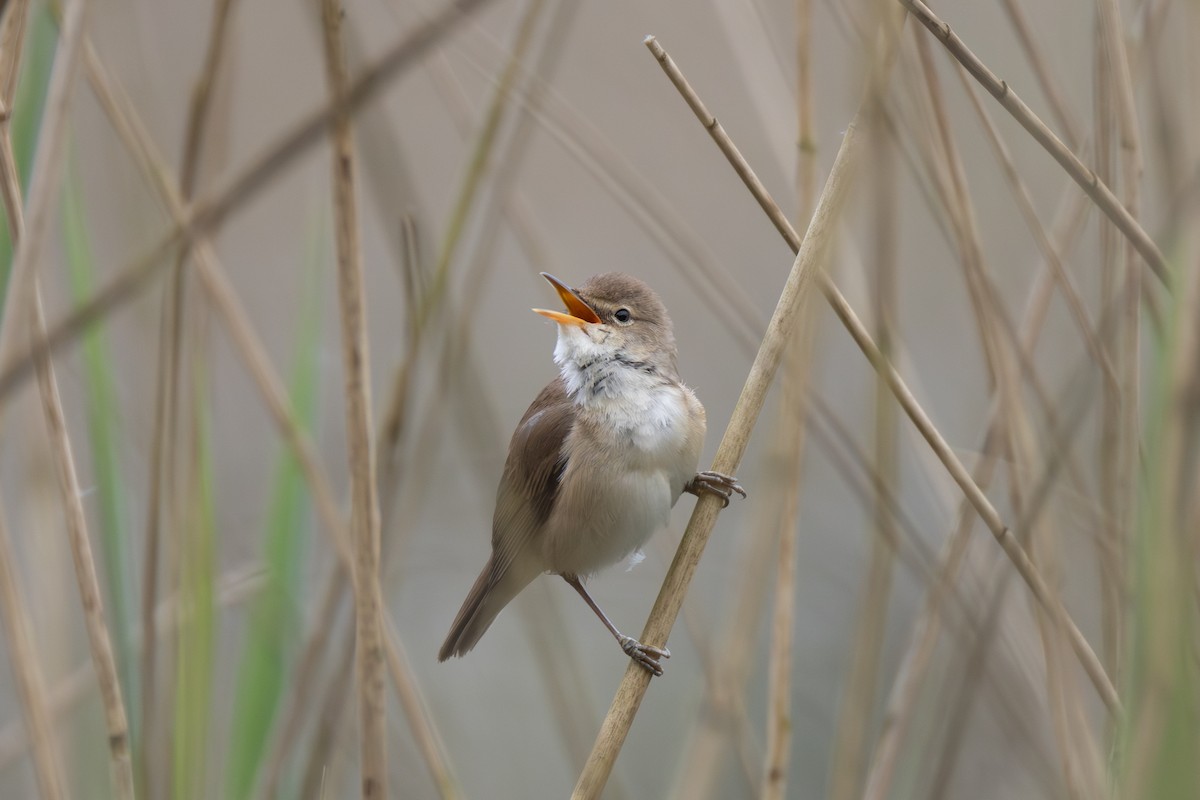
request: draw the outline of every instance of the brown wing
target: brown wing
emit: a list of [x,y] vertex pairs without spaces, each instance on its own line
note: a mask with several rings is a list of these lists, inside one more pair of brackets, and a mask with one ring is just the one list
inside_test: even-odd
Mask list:
[[465,600],[439,653],[439,661],[471,650],[507,603],[545,568],[536,538],[554,506],[560,479],[567,464],[563,446],[572,426],[574,410],[561,381],[557,379],[545,387],[526,412],[514,433],[498,490],[493,522],[493,553]]
[[526,412],[513,434],[506,463],[497,492],[492,534],[494,575],[497,579],[502,576],[514,559],[527,545],[549,516],[558,494],[559,483],[567,462],[564,445],[573,425],[575,410],[561,379],[557,378],[542,390]]

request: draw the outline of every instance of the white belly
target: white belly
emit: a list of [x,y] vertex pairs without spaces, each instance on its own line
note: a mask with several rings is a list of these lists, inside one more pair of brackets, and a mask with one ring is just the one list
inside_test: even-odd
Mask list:
[[662,471],[654,473],[629,473],[622,476],[608,475],[609,479],[602,488],[588,487],[578,493],[579,501],[559,503],[547,524],[544,556],[551,571],[564,574],[589,575],[624,558],[641,547],[655,531],[666,524],[674,499],[668,478]]
[[689,404],[683,401],[681,387],[671,386],[653,394],[636,408],[617,402],[587,409],[589,424],[580,426],[568,446],[569,457],[554,510],[547,522],[543,554],[551,572],[586,575],[618,562],[640,547],[668,521],[670,510],[695,471],[698,458],[698,437],[691,435]]

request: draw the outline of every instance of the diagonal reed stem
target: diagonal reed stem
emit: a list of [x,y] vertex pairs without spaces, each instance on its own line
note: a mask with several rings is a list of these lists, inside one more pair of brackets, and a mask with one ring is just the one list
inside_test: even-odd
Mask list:
[[1164,256],[1156,244],[1106,184],[1067,147],[1002,79],[998,78],[934,12],[920,0],[898,0],[902,5],[943,44],[953,57],[971,74],[1058,163],[1126,237],[1166,287],[1170,284]]
[[[862,110],[848,126],[803,243],[800,248],[712,464],[715,471],[731,474],[737,469],[795,327],[806,296],[822,266],[837,229],[838,221],[852,182],[863,114]],[[717,519],[721,504],[715,498],[703,497],[697,504],[639,641],[654,646],[663,646],[682,606],[683,599]],[[572,796],[577,800],[597,797],[602,790],[629,731],[650,680],[650,674],[633,663],[628,667]],[[649,36],[644,42],[678,88],[687,87],[682,75],[656,39]],[[684,94],[711,134],[719,125],[689,88]],[[747,167],[738,173],[748,180],[754,176]]]
[[[294,127],[266,147],[261,154],[220,189],[207,194],[192,204],[186,220],[175,224],[140,257],[125,266],[87,301],[75,309],[51,328],[45,340],[52,353],[76,338],[92,323],[114,309],[131,301],[161,269],[171,262],[168,257],[181,243],[193,240],[202,233],[214,231],[234,212],[243,207],[304,153],[321,141],[338,115],[352,115],[381,92],[396,77],[419,62],[438,42],[455,30],[465,15],[485,5],[490,0],[455,0],[397,41],[350,82],[341,103],[332,99],[311,112]],[[0,402],[32,375],[33,358],[27,354],[0,360]]]
[[[299,463],[311,493],[316,512],[338,556],[338,574],[348,574],[352,554],[349,539],[336,496],[318,458],[316,445],[299,424],[280,376],[271,363],[265,345],[250,320],[209,240],[203,237],[194,244],[194,256],[202,289],[223,323],[280,436]],[[186,209],[174,177],[130,103],[99,60],[89,40],[84,41],[84,64],[95,96],[130,153],[159,196],[159,200],[178,224],[186,222]],[[410,726],[433,777],[445,797],[456,796],[458,789],[432,718],[424,712],[424,704],[405,703],[405,685],[415,686],[415,679],[404,659],[391,651],[402,644],[394,630],[389,630],[385,643],[389,665]],[[298,676],[297,687],[304,681]]]
[[[1112,715],[1121,714],[1121,704],[1115,689],[1087,640],[1034,566],[1024,548],[918,402],[894,366],[887,361],[841,292],[823,274],[818,278],[820,287],[838,317],[871,363],[887,380],[893,394],[997,540],[1039,603],[1049,611],[1067,638],[1098,693]],[[666,60],[664,65],[673,81],[773,223],[795,251],[803,251],[803,245],[789,222],[715,118],[711,115],[672,62]]]

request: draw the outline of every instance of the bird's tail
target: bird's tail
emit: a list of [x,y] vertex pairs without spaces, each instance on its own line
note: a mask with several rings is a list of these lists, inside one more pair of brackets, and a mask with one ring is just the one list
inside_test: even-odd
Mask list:
[[501,610],[526,586],[540,573],[536,566],[523,564],[519,558],[500,574],[496,574],[494,558],[490,558],[471,589],[452,625],[449,633],[438,654],[438,661],[444,661],[453,656],[462,656],[473,648],[490,626]]

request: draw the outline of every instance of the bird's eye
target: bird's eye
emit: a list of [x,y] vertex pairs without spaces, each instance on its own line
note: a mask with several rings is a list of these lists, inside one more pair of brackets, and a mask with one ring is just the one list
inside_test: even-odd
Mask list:
[[619,323],[626,324],[630,322],[631,318],[631,314],[629,310],[625,308],[621,308],[616,311],[613,318]]

